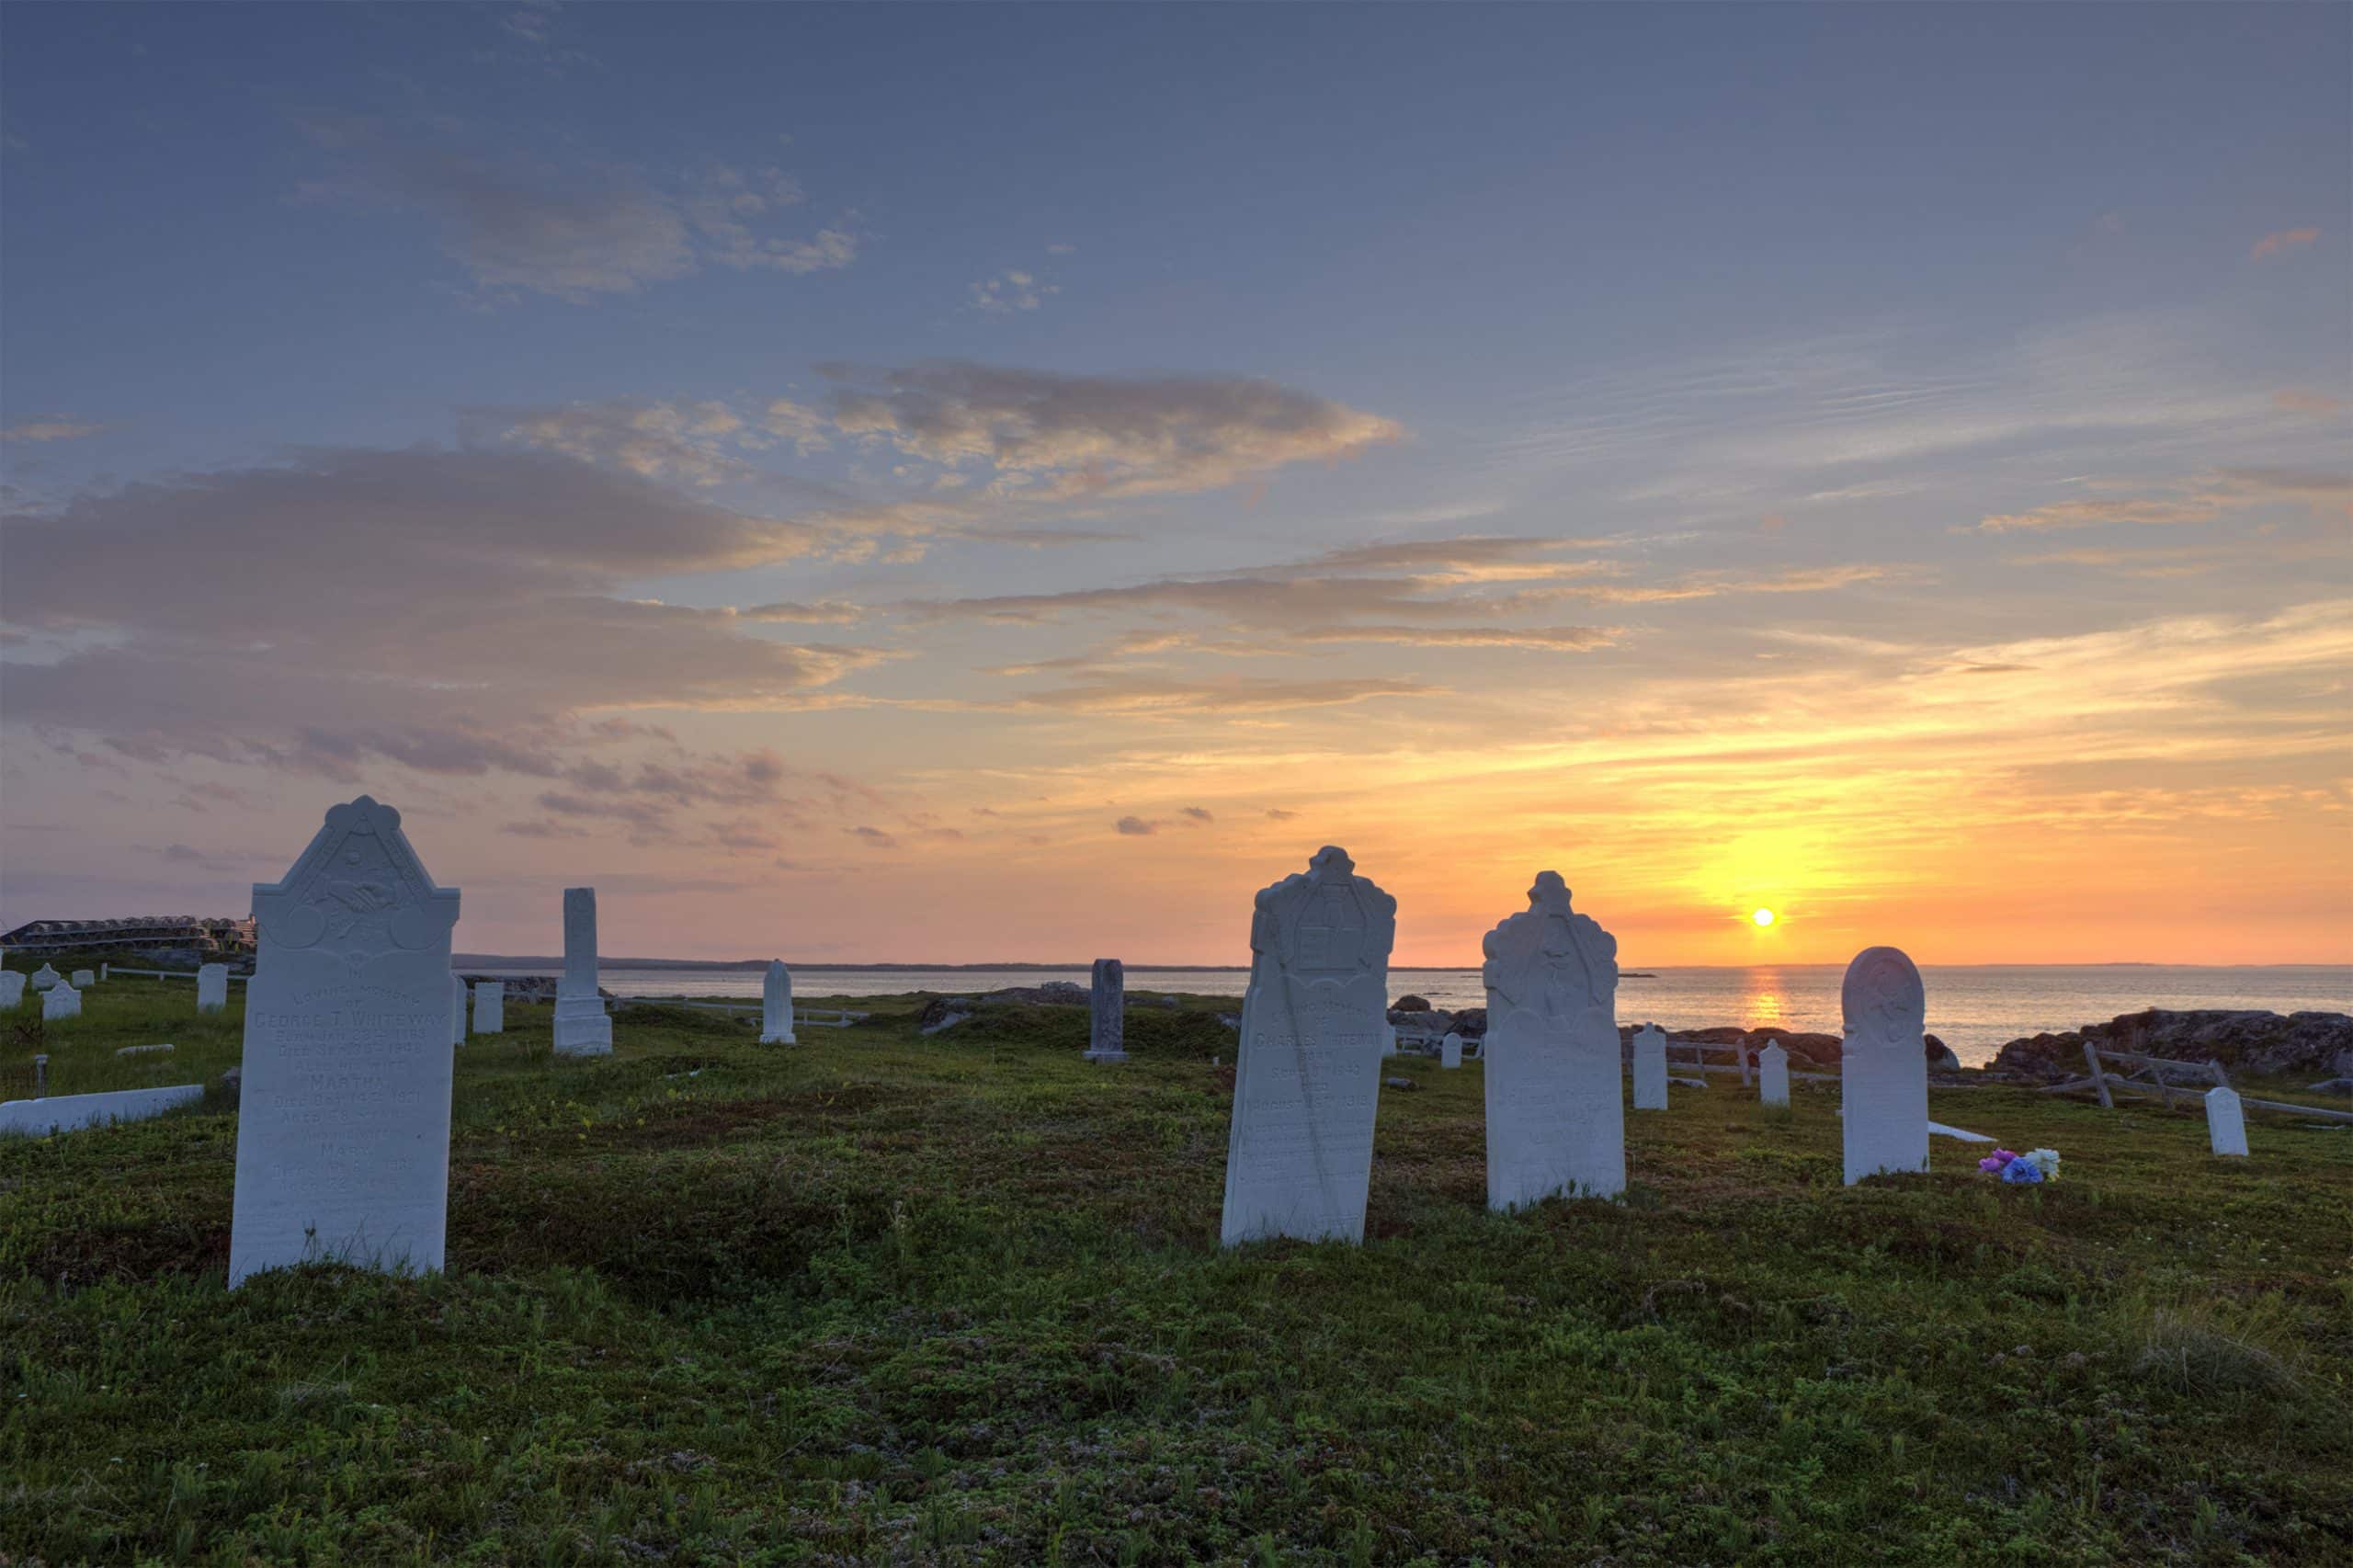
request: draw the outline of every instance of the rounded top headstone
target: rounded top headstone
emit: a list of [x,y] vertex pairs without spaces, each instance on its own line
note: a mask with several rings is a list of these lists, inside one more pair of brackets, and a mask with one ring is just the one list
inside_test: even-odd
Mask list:
[[1842,1009],[1846,1033],[1884,1040],[1919,1036],[1925,1028],[1925,985],[1916,967],[1905,953],[1893,947],[1881,946],[1865,949],[1849,963],[1842,984]]

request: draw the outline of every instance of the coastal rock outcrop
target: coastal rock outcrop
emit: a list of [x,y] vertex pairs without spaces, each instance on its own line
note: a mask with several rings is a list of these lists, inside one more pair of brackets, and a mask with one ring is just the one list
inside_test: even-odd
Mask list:
[[2195,1062],[2217,1060],[2227,1069],[2262,1075],[2315,1073],[2353,1075],[2353,1015],[2309,1010],[2286,1016],[2264,1010],[2149,1010],[2062,1033],[2040,1033],[2004,1044],[1991,1065],[1993,1071],[2058,1081],[2084,1072],[2083,1049],[2087,1040],[2099,1050],[2135,1052]]

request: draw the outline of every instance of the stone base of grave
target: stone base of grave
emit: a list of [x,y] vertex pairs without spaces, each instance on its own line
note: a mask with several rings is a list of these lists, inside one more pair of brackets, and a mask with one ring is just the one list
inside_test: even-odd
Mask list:
[[1130,1059],[1123,1049],[1104,1051],[1089,1050],[1084,1053],[1084,1060],[1103,1062],[1124,1062]]
[[764,1045],[780,1044],[785,1045],[798,1044],[796,1036],[790,1030],[781,1034],[765,1034],[760,1037],[758,1043]]
[[605,1013],[600,998],[558,999],[553,1027],[554,1052],[569,1056],[601,1056],[612,1053],[612,1028],[610,1017]]

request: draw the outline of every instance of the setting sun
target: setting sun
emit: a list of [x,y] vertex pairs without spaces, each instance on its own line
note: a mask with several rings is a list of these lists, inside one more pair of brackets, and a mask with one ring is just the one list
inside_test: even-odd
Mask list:
[[1754,911],[1751,918],[1758,927],[1767,927],[1772,926],[1776,920],[1776,915],[1770,908],[1759,908]]

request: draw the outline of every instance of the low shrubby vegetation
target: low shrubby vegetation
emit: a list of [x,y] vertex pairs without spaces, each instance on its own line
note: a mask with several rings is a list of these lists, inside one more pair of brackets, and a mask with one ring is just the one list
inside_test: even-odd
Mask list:
[[[2010,1088],[1933,1091],[1933,1117],[2066,1155],[2055,1185],[2007,1188],[1976,1173],[1977,1149],[1938,1140],[1934,1174],[1841,1187],[1835,1096],[1802,1086],[1790,1111],[1768,1113],[1728,1083],[1629,1120],[1629,1198],[1484,1213],[1481,1074],[1408,1058],[1391,1066],[1420,1089],[1383,1094],[1367,1246],[1215,1248],[1233,1060],[1228,1002],[1131,1006],[1126,1067],[1086,1065],[1083,1008],[996,1007],[928,1040],[915,1031],[923,997],[859,1000],[870,1022],[763,1049],[748,1026],[676,1006],[624,1011],[610,1060],[557,1062],[545,1006],[509,1006],[510,1033],[467,1046],[457,1076],[447,1276],[398,1279],[313,1268],[223,1290],[236,1121],[219,1101],[141,1124],[0,1145],[0,1562],[2334,1562],[2353,1552],[2353,1132],[2255,1118],[2252,1161],[2211,1159],[2201,1120],[2149,1108],[2107,1112]],[[242,987],[222,1018],[197,1021],[188,983],[119,980],[93,989],[85,1019],[49,1031],[53,1092],[213,1080],[237,1059]],[[171,1056],[117,1058],[116,1046],[169,1040]]]

